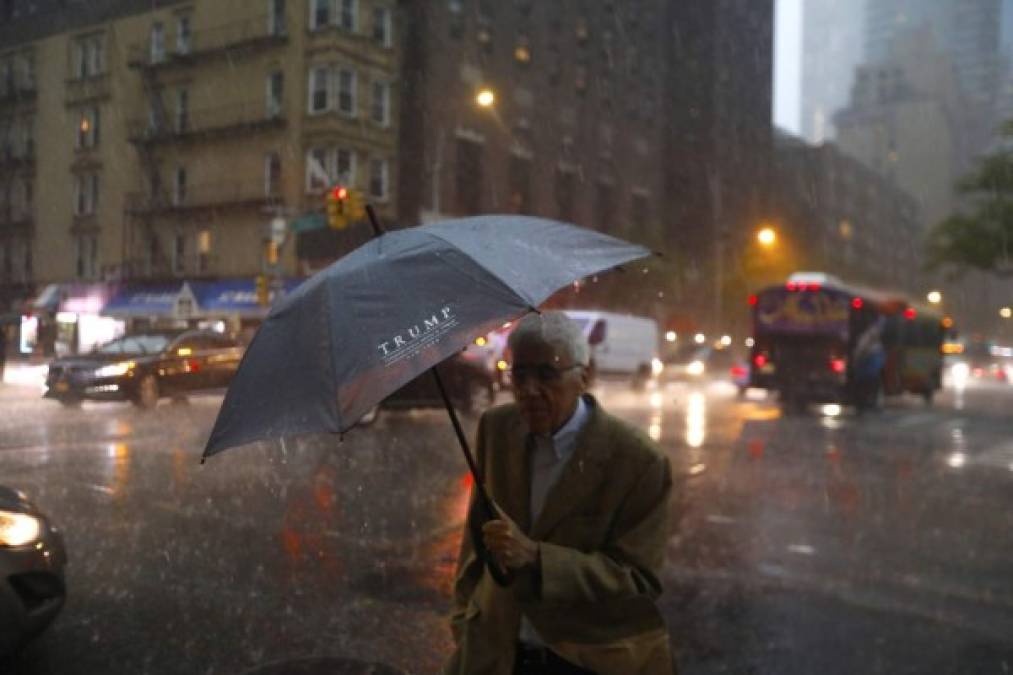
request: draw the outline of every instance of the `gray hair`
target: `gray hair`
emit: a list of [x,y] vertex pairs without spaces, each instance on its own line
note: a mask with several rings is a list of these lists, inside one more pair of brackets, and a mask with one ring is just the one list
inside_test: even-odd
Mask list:
[[561,354],[569,356],[573,363],[587,366],[589,362],[589,347],[587,339],[578,325],[562,311],[549,311],[541,313],[531,313],[522,318],[508,337],[508,346],[513,352],[520,343],[540,342],[552,346]]

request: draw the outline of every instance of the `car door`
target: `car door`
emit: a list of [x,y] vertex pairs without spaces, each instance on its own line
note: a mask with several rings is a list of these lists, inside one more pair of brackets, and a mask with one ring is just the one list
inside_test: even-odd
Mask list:
[[244,350],[237,340],[224,335],[209,335],[210,348],[207,357],[207,386],[211,388],[227,387],[239,366]]
[[210,344],[204,336],[191,334],[182,336],[173,343],[166,353],[162,370],[164,374],[162,378],[165,388],[178,392],[186,392],[208,388],[209,384],[208,363],[207,363]]

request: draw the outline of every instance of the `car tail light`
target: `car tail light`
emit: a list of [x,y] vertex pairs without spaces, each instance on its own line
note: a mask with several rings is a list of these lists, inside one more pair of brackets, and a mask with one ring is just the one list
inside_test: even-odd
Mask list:
[[760,354],[755,355],[753,360],[754,364],[759,368],[761,368],[767,364],[769,360],[766,354]]
[[730,370],[732,378],[739,378],[747,376],[747,369],[742,366],[733,366]]
[[843,374],[846,369],[846,360],[842,358],[832,358],[830,361],[830,367],[833,372],[839,374]]

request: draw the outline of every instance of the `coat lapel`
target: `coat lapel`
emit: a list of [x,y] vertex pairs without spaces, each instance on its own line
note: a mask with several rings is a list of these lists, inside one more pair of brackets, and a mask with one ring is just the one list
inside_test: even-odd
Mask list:
[[590,417],[577,437],[575,450],[558,480],[550,489],[541,513],[530,529],[530,534],[535,540],[547,537],[560,521],[578,507],[586,506],[591,501],[591,497],[605,477],[603,465],[610,453],[608,438],[607,421],[597,402],[589,395],[585,395],[585,401],[590,407]]
[[510,417],[509,427],[495,446],[503,459],[496,464],[503,467],[502,483],[494,477],[497,483],[492,494],[496,502],[519,526],[526,533],[530,527],[530,453],[527,444],[528,433],[526,425],[518,413]]

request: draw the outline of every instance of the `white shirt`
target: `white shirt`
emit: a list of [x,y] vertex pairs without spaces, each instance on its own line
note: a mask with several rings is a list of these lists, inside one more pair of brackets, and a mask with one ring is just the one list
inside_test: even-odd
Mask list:
[[[590,415],[589,407],[581,397],[574,412],[566,423],[552,436],[545,434],[531,436],[532,445],[530,463],[530,521],[532,525],[536,522],[552,486],[556,483],[576,449],[576,441],[579,433],[585,425]],[[519,636],[521,642],[538,646],[546,646],[526,617],[522,615]]]

